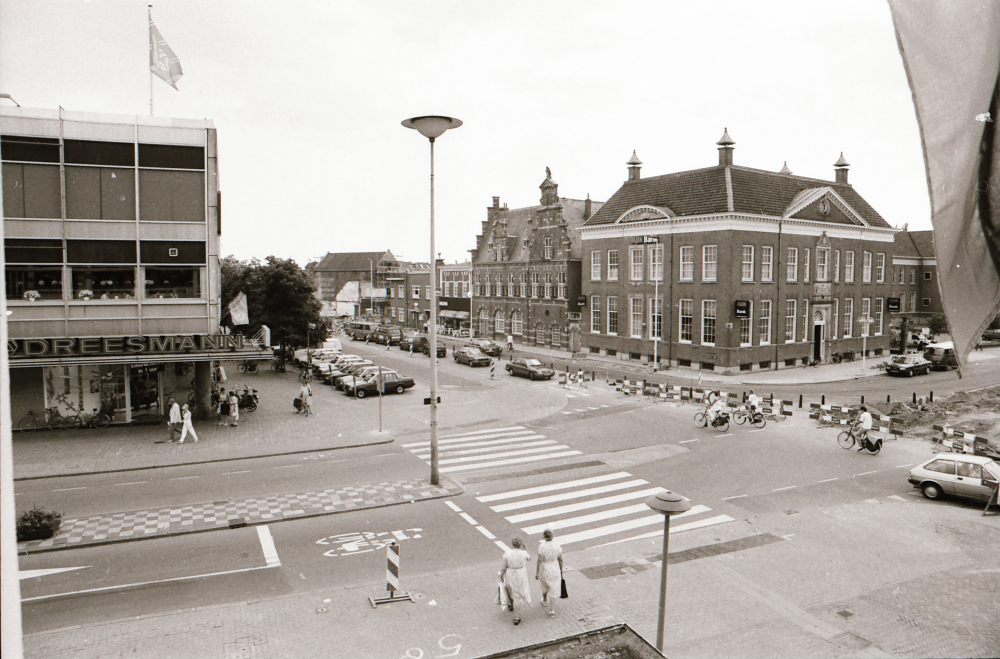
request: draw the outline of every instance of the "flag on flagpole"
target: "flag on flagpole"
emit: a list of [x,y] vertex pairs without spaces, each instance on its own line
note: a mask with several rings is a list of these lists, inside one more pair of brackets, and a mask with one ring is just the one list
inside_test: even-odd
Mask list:
[[232,321],[234,326],[245,325],[249,325],[249,317],[248,312],[247,299],[244,293],[240,292],[228,306]]
[[165,81],[177,90],[176,81],[182,77],[183,73],[179,59],[166,42],[153,22],[150,13],[149,24],[149,37],[150,71]]

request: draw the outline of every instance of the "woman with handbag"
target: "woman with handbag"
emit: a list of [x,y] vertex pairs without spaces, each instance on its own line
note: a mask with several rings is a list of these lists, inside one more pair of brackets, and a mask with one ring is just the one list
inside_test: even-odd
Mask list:
[[563,563],[562,548],[554,542],[554,533],[549,529],[544,529],[543,534],[543,539],[540,543],[538,551],[536,570],[536,580],[540,581],[542,588],[542,598],[541,605],[549,607],[549,616],[554,618],[554,599],[561,589],[563,576]]
[[[530,556],[524,548],[524,543],[518,536],[512,540],[512,548],[503,555],[503,565],[500,572],[500,577],[506,591],[509,611],[515,611],[515,604],[520,605],[530,604],[531,600],[527,571],[527,565],[530,560]],[[521,622],[521,618],[516,613],[512,624],[517,625]]]

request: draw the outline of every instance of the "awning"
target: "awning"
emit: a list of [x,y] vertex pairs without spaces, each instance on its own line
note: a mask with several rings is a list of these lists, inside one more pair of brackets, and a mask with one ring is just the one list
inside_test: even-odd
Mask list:
[[452,318],[461,320],[464,319],[468,319],[470,316],[469,312],[463,311],[446,310],[442,310],[438,312],[438,316],[442,318]]

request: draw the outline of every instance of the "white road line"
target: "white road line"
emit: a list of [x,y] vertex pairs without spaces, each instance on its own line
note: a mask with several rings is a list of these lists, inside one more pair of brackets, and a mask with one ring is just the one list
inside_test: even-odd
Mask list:
[[267,568],[276,567],[280,567],[281,563],[268,525],[257,526],[257,531],[266,562]]
[[565,415],[573,414],[570,412],[562,411],[561,413]]
[[836,478],[830,478],[832,479],[827,479],[819,481],[817,482],[820,483],[832,482],[840,479]]
[[[479,441],[455,444],[448,445],[440,447],[442,451],[449,451],[462,448],[473,447],[480,447],[497,446],[507,444],[514,444],[534,440],[543,440],[547,439],[544,435],[534,434],[520,437],[486,441]],[[415,454],[429,452],[429,445],[424,447],[409,450]]]
[[755,429],[757,430],[752,430],[748,431],[748,435],[750,433],[754,433],[763,431],[763,429]]
[[482,455],[445,459],[438,460],[440,465],[475,462],[483,459],[502,458],[541,453],[548,451],[569,449],[569,447],[564,445],[557,445],[538,448],[511,451],[507,451],[500,453],[492,453],[488,455]]
[[458,512],[462,512],[460,508],[457,505],[450,501],[445,501],[445,504],[453,510],[453,511]]
[[[606,511],[546,523],[528,527],[523,527],[522,531],[528,534],[535,534],[540,533],[547,528],[554,530],[587,524],[593,522],[629,515],[641,512],[647,512],[650,507],[643,503],[621,508],[616,508]],[[690,515],[699,514],[712,510],[704,505],[698,505],[679,515],[675,515],[674,518]]]
[[31,570],[18,571],[19,580],[33,579],[65,572],[86,569],[88,569],[92,566],[77,566],[73,567],[69,567]]
[[680,444],[687,443],[695,442],[700,441],[697,439],[693,439],[689,440],[686,440],[679,442]]
[[286,468],[298,468],[302,466],[303,465],[297,464],[293,464],[295,465],[287,465],[277,466],[271,467],[275,469]]
[[657,487],[644,490],[572,504],[564,506],[511,516],[506,518],[510,523],[518,523],[535,519],[558,516],[564,514],[633,500],[647,497],[660,491],[664,488]]
[[895,499],[901,501],[906,502],[905,498],[898,495],[889,495],[888,498]]
[[482,533],[486,537],[491,540],[495,540],[497,538],[494,535],[482,526],[476,526],[476,529]]
[[174,477],[167,480],[184,480],[200,478],[200,476],[189,476],[187,477]]
[[[470,437],[463,437],[448,439],[439,439],[439,445],[445,445],[458,444],[464,442],[484,443],[484,441],[499,438],[511,438],[515,439],[524,438],[536,434],[536,431],[530,430],[522,430],[500,433],[493,433],[485,435]],[[402,446],[411,450],[429,447],[430,441],[403,444]]]
[[726,437],[731,436],[734,434],[732,433],[727,433],[725,434],[717,435],[717,437]]
[[897,469],[909,467],[913,466],[913,463],[910,464],[898,465],[895,467]]
[[[670,526],[670,534],[691,530],[728,522],[736,520],[728,515],[721,515],[677,526]],[[656,531],[595,546],[594,549],[620,543],[641,539],[656,537],[662,537],[663,533],[662,528]],[[559,542],[561,544],[565,543],[564,537],[560,537]]]
[[730,497],[726,497],[721,500],[728,500],[747,497],[749,495],[743,494],[741,495],[735,495]]
[[[529,447],[550,446],[558,443],[554,440],[540,440],[542,441],[528,442],[511,447],[488,447],[471,449],[455,450],[443,450],[439,452],[439,457],[466,455],[494,452],[498,450],[505,450],[509,448],[515,448],[519,449]],[[415,456],[421,459],[430,459],[431,455],[428,453]]]
[[459,512],[460,516],[472,525],[477,527],[478,523],[478,522],[465,512]]
[[147,482],[149,481],[140,481],[136,482],[132,482],[120,483],[113,484],[116,486],[124,486],[129,485],[142,484]]
[[[324,463],[334,463],[348,460],[346,458],[344,459],[329,460],[321,461]],[[232,473],[248,473],[246,472],[229,472]]]
[[787,490],[796,488],[798,486],[786,486],[788,487],[778,488],[771,490],[774,492]]
[[632,476],[627,472],[618,472],[594,477],[529,488],[479,497],[475,498],[481,502],[488,502],[551,491],[592,484]]
[[576,408],[577,409],[574,411],[580,412],[584,412],[588,410],[584,409]]
[[601,409],[598,407],[588,407],[588,409],[593,410]]
[[601,403],[600,407],[605,408],[609,407],[608,405],[602,404]]
[[573,450],[556,453],[517,458],[512,458],[481,463],[443,467],[438,470],[443,473],[450,472],[462,471],[529,462],[535,462],[546,459],[553,459],[581,455],[580,451]]
[[876,471],[872,471],[860,473],[855,475],[856,476],[870,475],[871,474],[877,473],[877,469]]
[[252,470],[242,470],[244,471],[229,472],[225,472],[221,475],[231,475],[247,473],[251,473]]
[[73,488],[67,488],[51,490],[54,492],[60,492],[71,491],[87,489],[84,487],[77,487]]
[[495,540],[494,542],[502,551],[506,553],[510,548],[503,542],[499,540]]
[[643,485],[648,485],[648,481],[640,478],[628,481],[605,485],[569,492],[504,504],[490,507],[496,512],[503,512],[541,505],[615,491],[628,489]]

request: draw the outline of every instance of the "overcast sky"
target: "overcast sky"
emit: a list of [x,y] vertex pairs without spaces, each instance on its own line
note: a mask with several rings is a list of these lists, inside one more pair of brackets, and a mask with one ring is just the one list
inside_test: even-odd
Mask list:
[[[218,129],[224,226],[223,253],[245,258],[278,255],[304,263],[329,251],[392,251],[398,258],[426,261],[429,257],[429,151],[427,139],[399,124],[405,117],[443,113],[466,122],[436,142],[437,251],[449,262],[467,260],[494,194],[512,208],[537,205],[547,166],[564,197],[607,200],[628,176],[625,163],[635,149],[646,177],[718,164],[717,143],[725,127],[736,142],[735,164],[777,171],[785,161],[795,174],[831,180],[841,150],[851,165],[850,182],[892,225],[929,230],[929,202],[914,111],[887,4],[876,0],[830,2],[626,2],[357,1],[158,0],[152,18],[184,68],[178,92],[157,78],[153,86],[155,115],[212,119]],[[0,0],[0,89],[25,107],[149,115],[147,3],[133,0]]]

